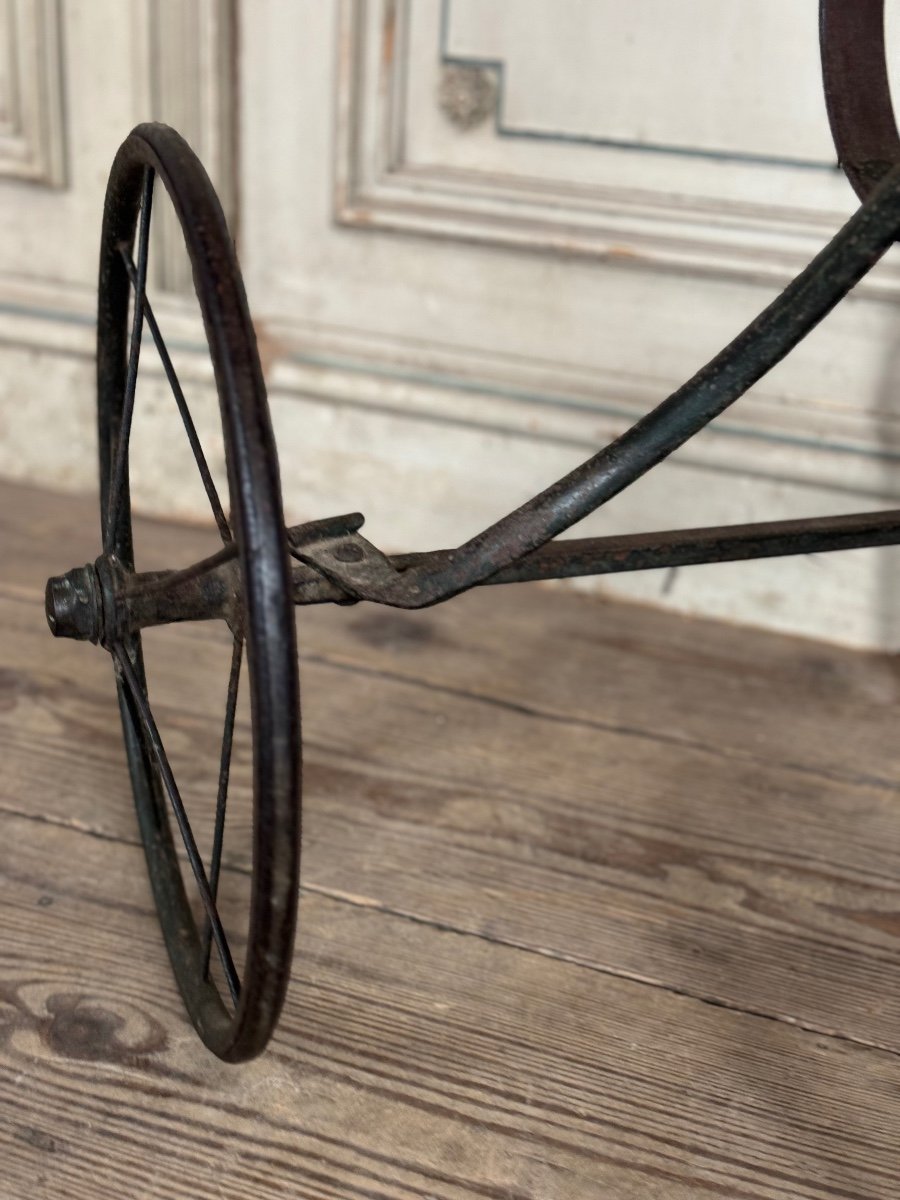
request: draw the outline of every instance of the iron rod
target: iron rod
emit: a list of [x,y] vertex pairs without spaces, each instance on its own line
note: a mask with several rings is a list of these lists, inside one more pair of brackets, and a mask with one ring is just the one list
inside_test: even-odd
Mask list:
[[[477,586],[598,575],[731,561],[738,561],[900,544],[900,509],[879,512],[713,527],[555,541],[541,547],[482,581]],[[321,577],[313,568],[304,566],[294,570],[294,595],[297,605],[347,601],[339,586]],[[415,568],[440,568],[453,559],[454,551],[441,550],[388,556],[392,566],[401,573]]]
[[[150,330],[180,415],[218,528],[223,542],[230,543],[232,539],[231,530],[220,501],[219,496],[182,388],[149,300],[144,296],[143,306],[145,319]],[[137,269],[127,247],[121,246],[120,251],[132,286],[137,290],[139,282]]]
[[143,327],[149,247],[149,232],[155,172],[152,167],[145,167],[140,215],[137,272],[133,287],[134,293],[134,306],[125,391],[123,399],[109,493],[104,536],[104,552],[111,553],[115,545],[123,501],[131,427],[133,415]]
[[238,1004],[240,996],[240,985],[228,942],[210,888],[189,820],[150,706],[126,651],[122,646],[116,645],[111,650],[127,685],[142,725],[147,745],[156,762],[163,783],[171,803],[190,864],[220,957],[227,984],[234,1004]]
[[900,543],[900,510],[889,512],[834,518],[823,518],[601,538],[569,539],[549,543],[486,580],[485,585],[655,569],[826,552]]
[[886,252],[900,231],[900,169],[893,168],[868,199],[820,253],[744,331],[685,384],[613,442],[517,510],[474,537],[437,565],[424,563],[414,570],[392,601],[417,607],[454,595],[482,581],[559,534],[615,496],[697,433],[758,381],[816,326]]
[[[232,657],[226,701],[226,711],[220,760],[213,842],[210,861],[209,886],[213,903],[217,903],[224,835],[224,831],[238,690],[243,648],[242,637],[234,636]],[[211,923],[207,915],[203,931],[202,957],[204,977],[208,977],[213,933]]]
[[[558,540],[544,545],[479,582],[477,586],[629,572],[722,562],[811,554],[900,544],[900,509],[846,515],[587,538]],[[122,599],[128,610],[127,625],[131,631],[181,620],[230,619],[238,598],[232,564],[236,548],[232,542],[211,557],[176,572],[156,572],[133,575]],[[292,596],[296,605],[354,602],[340,584],[323,576],[314,566],[299,563],[292,571]],[[438,570],[452,564],[455,551],[440,550],[388,556],[388,562],[401,579],[406,572],[419,569]]]

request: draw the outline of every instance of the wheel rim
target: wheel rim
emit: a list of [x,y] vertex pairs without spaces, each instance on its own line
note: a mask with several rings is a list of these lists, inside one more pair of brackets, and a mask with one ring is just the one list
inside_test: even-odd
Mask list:
[[[125,571],[134,570],[127,453],[143,320],[158,334],[152,312],[135,298],[136,346],[126,327],[130,294],[145,297],[147,247],[154,176],[161,178],[184,233],[216,381],[224,436],[233,529],[243,590],[243,627],[235,637],[223,742],[229,740],[228,708],[233,706],[242,645],[246,643],[253,738],[253,826],[252,881],[246,952],[239,999],[232,1014],[206,971],[211,933],[200,928],[193,915],[175,849],[169,814],[177,802],[177,784],[167,778],[165,751],[155,743],[139,634],[128,635],[112,646],[128,763],[151,882],[172,967],[192,1021],[208,1047],[225,1060],[249,1059],[263,1048],[278,1017],[287,983],[292,951],[299,877],[300,767],[299,699],[294,619],[276,453],[260,365],[241,278],[221,208],[202,165],[181,137],[163,125],[138,126],[120,148],[110,172],[101,243],[98,321],[98,401],[103,552]],[[215,831],[212,865],[206,884],[215,911],[229,757],[223,749]],[[223,540],[231,533],[221,505],[214,504],[200,451],[198,463]],[[139,224],[137,264],[130,260],[130,248]]]

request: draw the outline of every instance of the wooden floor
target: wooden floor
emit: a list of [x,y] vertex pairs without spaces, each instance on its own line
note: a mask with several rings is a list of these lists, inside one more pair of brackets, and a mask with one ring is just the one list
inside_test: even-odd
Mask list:
[[[371,608],[306,610],[299,615],[306,750],[303,888],[293,983],[281,1027],[266,1054],[247,1066],[229,1067],[208,1056],[183,1018],[155,921],[128,792],[108,659],[97,647],[51,640],[43,620],[44,578],[96,556],[95,505],[0,485],[0,1195],[4,1200],[190,1198],[399,1200],[609,1198],[895,1198],[900,1196],[900,677],[896,661],[538,588],[494,589],[407,616]],[[160,631],[152,698],[194,818],[206,839],[228,660],[211,625]],[[139,542],[145,566],[189,562],[198,534],[146,523]],[[237,899],[246,876],[247,819],[238,778],[226,877]],[[237,747],[236,778],[248,761]]]

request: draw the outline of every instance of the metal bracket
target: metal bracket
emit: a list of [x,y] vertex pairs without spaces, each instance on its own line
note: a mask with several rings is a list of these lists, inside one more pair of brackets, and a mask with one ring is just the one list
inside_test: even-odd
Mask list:
[[408,590],[403,581],[403,574],[397,570],[389,558],[358,532],[364,522],[363,514],[353,513],[310,522],[286,530],[291,555],[299,561],[315,569],[346,593],[348,604],[363,600],[406,606],[403,601]]

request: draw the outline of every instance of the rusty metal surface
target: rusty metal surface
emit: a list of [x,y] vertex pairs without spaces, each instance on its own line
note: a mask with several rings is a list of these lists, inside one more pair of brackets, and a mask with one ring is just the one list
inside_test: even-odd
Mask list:
[[[102,552],[95,562],[47,583],[47,616],[54,634],[97,642],[110,652],[115,669],[124,739],[139,825],[163,934],[179,989],[195,1027],[211,1051],[231,1062],[253,1057],[266,1045],[279,1013],[289,977],[299,882],[300,756],[298,673],[291,581],[275,448],[255,339],[232,242],[208,175],[182,137],[163,125],[141,125],[122,144],[110,173],[101,239],[97,353]],[[209,870],[203,861],[154,717],[145,675],[140,629],[153,624],[202,619],[212,610],[232,628],[234,648],[216,805],[216,838]],[[213,558],[178,572],[135,572],[128,479],[130,429],[144,324],[149,328],[179,409],[224,546]],[[229,517],[220,501],[173,365],[145,293],[153,180],[159,179],[182,227],[216,379],[229,484]],[[240,663],[245,644],[253,729],[253,865],[243,967],[239,974],[215,903]],[[182,840],[205,918],[197,919],[175,847],[170,815]],[[214,945],[227,988],[221,993],[209,970],[210,945]]]
[[[537,496],[456,549],[387,556],[363,536],[360,512],[284,528],[277,462],[256,346],[233,248],[210,182],[187,144],[166,126],[139,126],[124,143],[113,166],[105,210],[99,289],[98,375],[103,553],[94,562],[47,581],[47,620],[54,635],[94,642],[109,650],[115,663],[125,742],[147,861],[172,964],[190,1016],[208,1047],[232,1061],[260,1052],[276,1021],[290,968],[299,868],[299,707],[293,605],[369,602],[406,608],[430,606],[478,586],[900,544],[900,511],[560,541],[554,539],[654,467],[721,413],[797,345],[872,267],[900,235],[900,148],[884,63],[883,0],[821,0],[821,50],[828,111],[840,161],[864,203],[802,273],[721,353],[627,432]],[[154,625],[213,619],[226,621],[234,637],[216,810],[214,846],[209,872],[201,859],[149,704],[139,632]],[[223,545],[215,555],[182,570],[144,573],[134,569],[128,484],[128,444],[144,323],[152,336],[186,431]],[[219,391],[229,477],[230,513],[222,506],[162,334],[146,295],[148,237],[154,176],[162,178],[185,233]],[[247,956],[239,978],[216,907],[231,739],[245,638],[254,716],[254,873]],[[169,827],[170,811],[181,834],[207,920],[202,930],[192,915]],[[232,999],[230,1010],[209,977],[209,954],[215,944]],[[127,329],[130,296],[135,296],[130,338]],[[137,261],[131,258],[137,228]]]
[[[900,510],[549,542],[483,581],[481,585],[495,585],[797,555],[803,555],[900,544]],[[350,516],[302,524],[286,531],[291,551],[301,564],[291,572],[291,596],[296,606],[357,603],[368,585],[376,590],[387,572],[392,578],[424,566],[430,569],[453,559],[453,550],[386,555],[376,550],[367,572],[360,570],[372,544],[357,536],[361,514]],[[239,605],[240,585],[235,549],[229,547],[183,571],[131,573],[121,579],[122,590],[115,600],[120,619],[128,623],[118,631],[118,638],[149,627],[183,621],[222,620],[233,626]],[[106,638],[99,572],[103,559],[47,581],[47,618],[54,635],[104,643]]]

